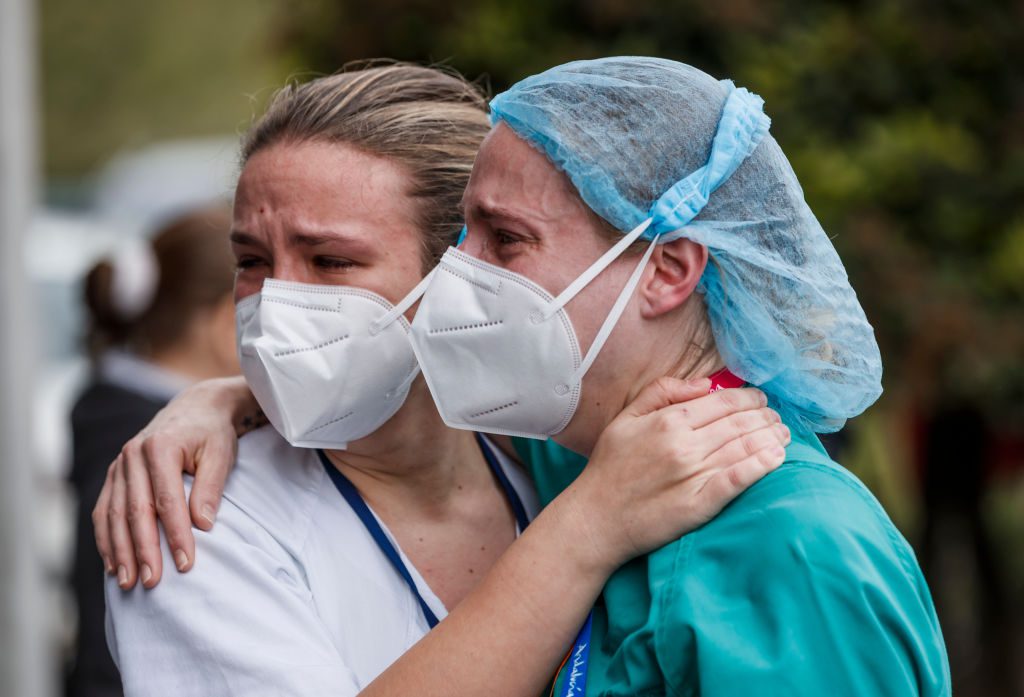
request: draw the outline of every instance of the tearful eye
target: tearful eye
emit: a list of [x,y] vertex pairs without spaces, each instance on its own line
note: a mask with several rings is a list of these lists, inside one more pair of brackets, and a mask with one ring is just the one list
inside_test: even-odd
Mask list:
[[503,246],[508,246],[520,243],[522,240],[518,237],[502,229],[498,229],[494,231],[494,238],[497,244]]
[[264,262],[261,258],[253,256],[243,256],[238,258],[235,265],[236,271],[242,271],[253,268],[264,263]]
[[323,256],[317,255],[313,260],[315,265],[319,268],[327,270],[346,270],[356,265],[352,261],[344,258]]

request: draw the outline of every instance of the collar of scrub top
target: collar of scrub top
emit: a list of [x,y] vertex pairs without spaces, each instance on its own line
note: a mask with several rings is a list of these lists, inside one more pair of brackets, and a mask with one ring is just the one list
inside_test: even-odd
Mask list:
[[[407,585],[417,600],[429,627],[433,629],[439,621],[422,596],[417,587],[399,552],[384,531],[379,522],[354,485],[331,462],[323,450],[316,450],[321,462],[339,492],[356,514],[379,548]],[[529,520],[524,506],[518,494],[512,485],[489,445],[480,434],[475,434],[480,448],[489,467],[502,488],[513,510],[520,533],[527,527]]]

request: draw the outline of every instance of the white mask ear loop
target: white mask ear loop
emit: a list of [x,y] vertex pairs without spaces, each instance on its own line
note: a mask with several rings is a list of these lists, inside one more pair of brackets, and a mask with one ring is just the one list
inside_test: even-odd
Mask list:
[[599,274],[616,259],[635,241],[643,234],[653,221],[652,217],[648,218],[626,235],[588,268],[564,290],[557,296],[545,310],[543,316],[544,321],[549,319],[575,296]]
[[369,331],[372,337],[388,326],[407,311],[425,292],[434,274],[436,273],[437,267],[435,267],[400,301],[389,311],[378,319],[371,323]]
[[658,242],[660,236],[656,236],[652,241],[619,295],[596,336],[581,364],[573,376],[570,386],[581,381],[597,357],[602,347],[609,337],[629,301]]

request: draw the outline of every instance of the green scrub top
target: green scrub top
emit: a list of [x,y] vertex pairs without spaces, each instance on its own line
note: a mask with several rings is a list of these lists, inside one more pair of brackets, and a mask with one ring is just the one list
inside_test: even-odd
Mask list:
[[[709,523],[656,551],[625,565],[609,579],[594,609],[586,695],[616,696],[853,695],[950,695],[951,687],[947,655],[929,590],[911,549],[872,494],[853,475],[828,458],[815,435],[794,433],[784,464],[744,492]],[[579,475],[587,460],[551,441],[516,440],[516,449],[530,467],[544,505]],[[556,679],[554,695],[568,695],[567,668]]]

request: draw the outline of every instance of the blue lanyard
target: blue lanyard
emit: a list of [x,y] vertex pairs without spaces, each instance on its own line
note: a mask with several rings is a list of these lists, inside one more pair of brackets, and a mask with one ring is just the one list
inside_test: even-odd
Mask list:
[[511,483],[486,440],[479,434],[475,434],[479,446],[492,472],[502,488],[515,516],[520,533],[524,532],[529,523],[529,519],[524,506],[517,492]]
[[[417,600],[431,630],[439,621],[420,593],[409,571],[404,564],[398,551],[388,538],[376,518],[355,487],[331,462],[322,450],[317,450],[319,459],[337,489],[356,514],[379,548],[405,582]],[[477,433],[477,441],[488,465],[501,486],[513,510],[520,532],[526,528],[528,521],[525,509],[519,497],[486,441]]]
[[[591,611],[580,631],[563,665],[566,676],[562,686],[562,690],[558,693],[559,697],[576,697],[585,695],[590,652],[591,634],[593,618],[593,612]],[[556,673],[556,684],[558,675]]]

